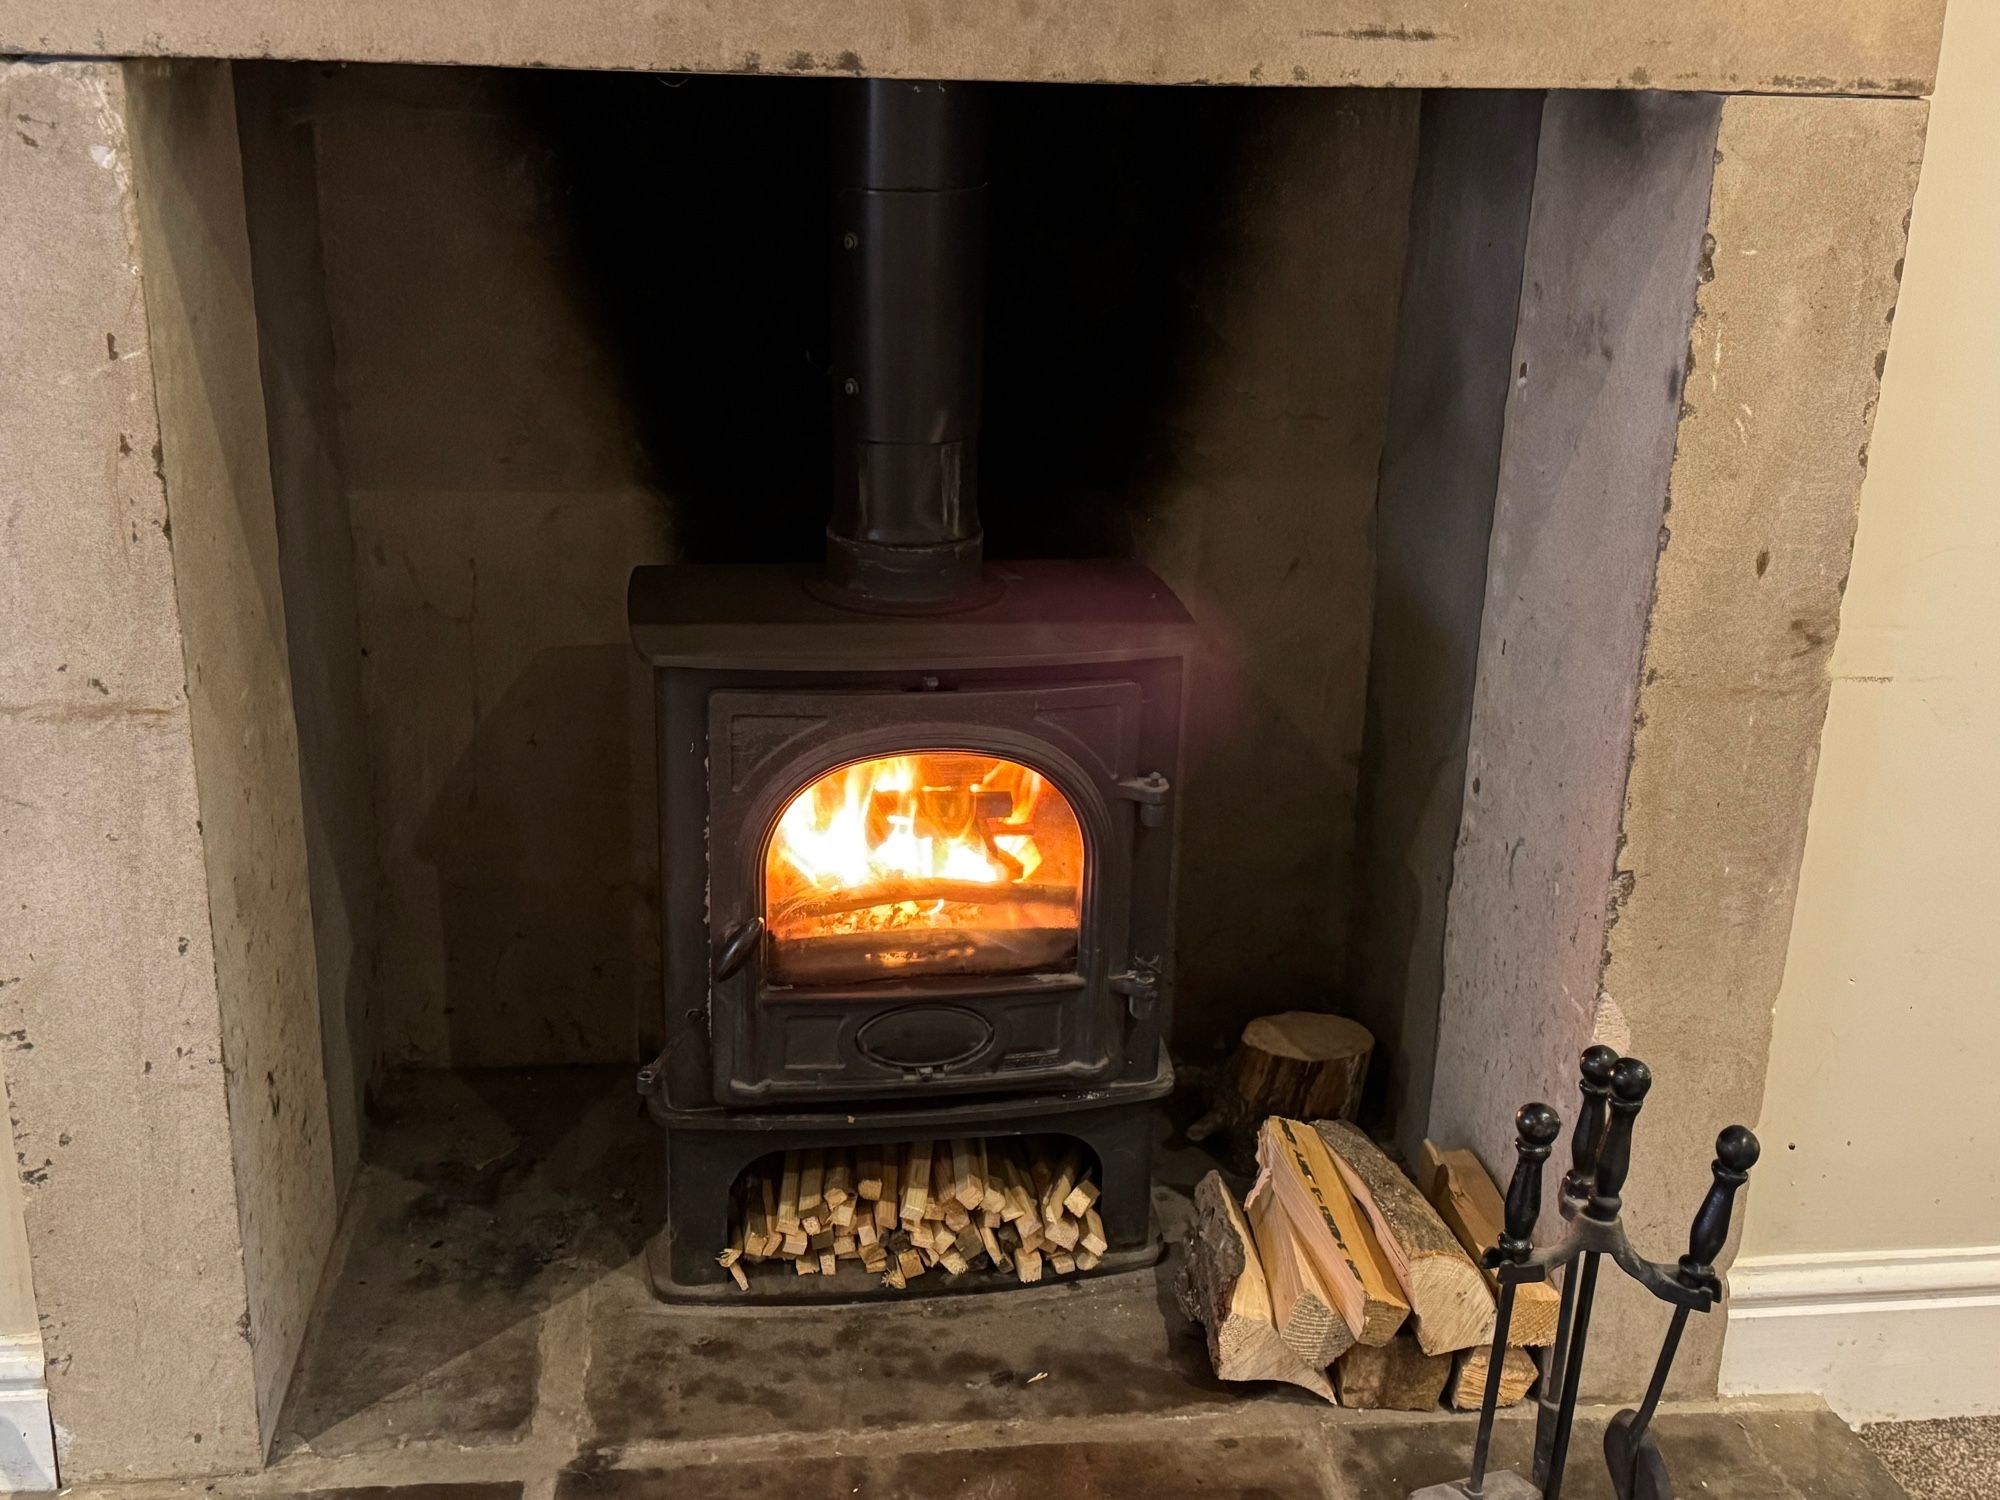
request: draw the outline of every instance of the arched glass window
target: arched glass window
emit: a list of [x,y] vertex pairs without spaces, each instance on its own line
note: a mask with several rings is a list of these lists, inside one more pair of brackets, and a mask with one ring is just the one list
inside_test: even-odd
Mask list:
[[771,977],[781,984],[822,985],[907,977],[1071,972],[1075,966],[1086,851],[1075,809],[1047,777],[1022,763],[983,754],[937,749],[858,761],[827,772],[789,801],[771,833],[765,860],[766,925],[771,941]]

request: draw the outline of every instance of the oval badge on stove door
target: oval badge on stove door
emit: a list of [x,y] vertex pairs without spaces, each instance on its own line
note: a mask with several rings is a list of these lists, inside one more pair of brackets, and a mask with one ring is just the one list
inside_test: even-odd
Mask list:
[[993,1027],[981,1014],[958,1006],[910,1005],[883,1013],[863,1024],[856,1037],[856,1047],[865,1057],[883,1065],[902,1069],[947,1067],[971,1059],[987,1047],[993,1039]]

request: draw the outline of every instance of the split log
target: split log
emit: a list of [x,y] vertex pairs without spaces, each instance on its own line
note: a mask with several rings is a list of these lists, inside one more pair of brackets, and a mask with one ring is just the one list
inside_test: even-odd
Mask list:
[[902,1189],[900,1216],[905,1225],[921,1222],[929,1202],[932,1161],[932,1143],[926,1140],[911,1143],[901,1171]]
[[[1483,1401],[1490,1360],[1490,1347],[1464,1350],[1456,1356],[1448,1394],[1451,1406],[1460,1411],[1477,1409]],[[1503,1360],[1498,1406],[1510,1406],[1524,1399],[1538,1377],[1539,1371],[1534,1361],[1524,1348],[1508,1347]]]
[[958,1138],[950,1141],[950,1167],[952,1183],[952,1195],[964,1211],[981,1207],[985,1196],[984,1168],[978,1143],[971,1139]]
[[1256,1018],[1244,1029],[1238,1047],[1212,1089],[1209,1111],[1187,1131],[1189,1138],[1199,1142],[1215,1132],[1250,1129],[1267,1116],[1352,1119],[1358,1108],[1374,1040],[1365,1027],[1347,1018],[1322,1013],[1297,1011]]
[[1302,1250],[1282,1204],[1269,1192],[1249,1199],[1247,1210],[1253,1243],[1267,1286],[1274,1322],[1282,1341],[1307,1368],[1319,1371],[1352,1346],[1355,1336]]
[[850,1202],[853,1197],[853,1164],[850,1154],[843,1148],[827,1153],[824,1177],[823,1199],[829,1210],[837,1209]]
[[801,1221],[809,1235],[819,1232],[824,1226],[823,1219],[825,1209],[823,1193],[825,1152],[822,1148],[808,1148],[802,1153],[799,1183],[799,1213]]
[[798,1150],[785,1152],[782,1159],[781,1182],[778,1193],[775,1228],[782,1237],[797,1236],[803,1230],[798,1208],[799,1183],[802,1155]]
[[1358,1342],[1373,1346],[1385,1345],[1406,1320],[1410,1307],[1374,1232],[1354,1202],[1327,1146],[1312,1128],[1292,1119],[1267,1119],[1258,1135],[1259,1178],[1250,1198],[1253,1207],[1267,1192],[1283,1205],[1301,1247]]
[[898,1148],[889,1147],[881,1163],[878,1196],[873,1205],[873,1219],[878,1228],[885,1231],[893,1231],[899,1223],[900,1200],[900,1163],[898,1159]]
[[[1504,1206],[1500,1192],[1476,1156],[1468,1150],[1443,1151],[1427,1139],[1420,1150],[1419,1187],[1474,1261],[1497,1244],[1504,1225]],[[1519,1284],[1507,1339],[1515,1347],[1547,1347],[1555,1342],[1561,1299],[1555,1287],[1546,1281]],[[1498,1281],[1487,1271],[1489,1285],[1497,1297]]]
[[1186,1245],[1186,1257],[1175,1285],[1181,1310],[1205,1329],[1211,1363],[1218,1378],[1229,1381],[1279,1380],[1301,1386],[1332,1401],[1332,1389],[1321,1370],[1309,1365],[1285,1343],[1277,1328],[1270,1293],[1248,1224],[1220,1174],[1211,1171],[1195,1187],[1196,1220]]
[[1368,1216],[1411,1307],[1413,1331],[1425,1354],[1444,1354],[1491,1343],[1495,1317],[1495,1297],[1482,1273],[1432,1207],[1388,1157],[1361,1131],[1345,1121],[1318,1121],[1314,1126],[1331,1153],[1354,1199]]
[[1081,1252],[1100,1257],[1108,1250],[1108,1240],[1099,1211],[1094,1206],[1084,1209],[1083,1232],[1080,1239]]
[[1436,1409],[1452,1370],[1451,1355],[1425,1355],[1413,1336],[1403,1332],[1382,1346],[1358,1345],[1344,1354],[1334,1368],[1340,1404],[1346,1407],[1409,1411],[1430,1411]]

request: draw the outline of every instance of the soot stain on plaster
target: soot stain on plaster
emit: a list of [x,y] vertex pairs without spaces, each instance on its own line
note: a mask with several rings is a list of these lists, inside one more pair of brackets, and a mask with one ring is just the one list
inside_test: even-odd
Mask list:
[[1768,568],[1771,557],[1770,549],[1764,549],[1758,553],[1755,563],[1756,576],[1762,579]]
[[105,337],[108,359],[114,361],[118,359],[118,350],[114,333],[107,331]]

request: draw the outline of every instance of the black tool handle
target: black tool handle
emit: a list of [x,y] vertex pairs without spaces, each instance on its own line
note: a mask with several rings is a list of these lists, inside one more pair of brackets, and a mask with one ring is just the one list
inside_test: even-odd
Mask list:
[[1618,1218],[1622,1205],[1622,1188],[1629,1171],[1633,1126],[1653,1079],[1649,1068],[1637,1058],[1622,1058],[1613,1069],[1608,1120],[1596,1165],[1594,1190],[1585,1211],[1588,1217],[1599,1222],[1610,1222]]
[[1613,1071],[1620,1059],[1615,1049],[1600,1043],[1585,1050],[1580,1057],[1580,1089],[1582,1101],[1573,1134],[1571,1167],[1563,1179],[1562,1192],[1567,1199],[1582,1200],[1591,1196],[1595,1169],[1604,1138]]
[[1560,1117],[1552,1107],[1538,1102],[1523,1106],[1516,1114],[1517,1138],[1517,1158],[1505,1201],[1505,1224],[1493,1259],[1516,1263],[1524,1261],[1532,1251],[1532,1238],[1541,1202],[1542,1168],[1561,1129]]
[[1716,1141],[1716,1155],[1712,1165],[1713,1182],[1697,1212],[1691,1228],[1688,1253],[1679,1261],[1679,1279],[1687,1286],[1715,1289],[1718,1285],[1712,1263],[1721,1252],[1729,1232],[1734,1197],[1760,1156],[1760,1145],[1754,1133],[1742,1125],[1732,1125],[1721,1132]]

